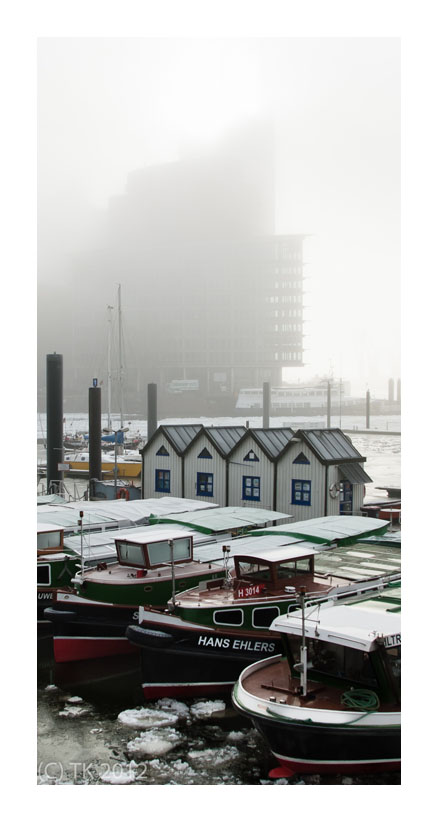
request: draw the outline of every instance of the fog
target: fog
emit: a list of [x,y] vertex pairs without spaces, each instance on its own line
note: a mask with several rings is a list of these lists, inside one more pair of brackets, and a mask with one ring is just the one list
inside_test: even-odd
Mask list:
[[[38,379],[40,400],[45,401],[45,355],[55,351],[64,355],[65,410],[84,409],[93,376],[105,383],[108,333],[108,305],[115,306],[117,283],[122,287],[124,366],[129,402],[158,376],[158,356],[168,380],[200,374],[209,362],[215,370],[209,379],[219,389],[228,363],[235,367],[232,386],[224,376],[224,394],[236,389],[248,364],[260,381],[269,377],[269,364],[264,359],[269,340],[260,301],[273,299],[265,289],[267,245],[264,240],[275,235],[303,235],[298,255],[303,252],[303,316],[287,318],[292,350],[303,333],[303,362],[278,358],[284,381],[310,380],[320,374],[350,381],[353,394],[386,397],[388,380],[400,378],[400,50],[397,38],[314,39],[51,39],[38,41]],[[184,339],[181,368],[175,368],[167,346]],[[242,340],[243,362],[232,351]],[[253,334],[255,351],[246,353]]]

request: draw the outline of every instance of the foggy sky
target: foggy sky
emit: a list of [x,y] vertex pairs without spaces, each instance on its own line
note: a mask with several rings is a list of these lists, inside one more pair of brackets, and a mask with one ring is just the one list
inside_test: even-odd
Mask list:
[[[188,146],[203,152],[231,129],[254,118],[272,118],[276,136],[276,232],[309,234],[304,246],[305,270],[305,361],[309,366],[289,372],[292,380],[330,372],[351,381],[354,394],[369,388],[379,396],[387,396],[387,379],[400,377],[400,95],[399,40],[386,38],[209,40],[161,39],[54,39],[39,41],[38,74],[38,157],[39,287],[50,290],[65,262],[98,238],[110,198],[123,193],[129,173],[145,166],[177,160]],[[102,310],[114,299],[114,283],[101,298]],[[50,350],[62,351],[62,342],[55,341]]]

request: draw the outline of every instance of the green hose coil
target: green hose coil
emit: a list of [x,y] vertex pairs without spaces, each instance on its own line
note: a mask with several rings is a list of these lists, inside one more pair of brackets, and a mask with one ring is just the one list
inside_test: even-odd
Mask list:
[[348,708],[364,711],[373,711],[378,709],[380,705],[379,698],[375,692],[367,689],[352,689],[342,694],[341,699],[341,703]]

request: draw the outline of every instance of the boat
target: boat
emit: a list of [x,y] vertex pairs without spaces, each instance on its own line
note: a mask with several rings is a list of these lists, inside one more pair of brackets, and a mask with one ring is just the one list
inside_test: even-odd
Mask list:
[[368,517],[372,517],[391,521],[393,523],[401,524],[401,500],[396,500],[375,500],[364,504],[359,508],[363,514]]
[[145,528],[142,532],[115,539],[117,562],[113,564],[99,563],[92,569],[79,571],[73,578],[73,589],[62,589],[55,592],[54,607],[45,608],[44,617],[54,623],[54,656],[56,663],[83,659],[135,653],[136,649],[130,645],[125,636],[127,625],[137,617],[139,605],[166,603],[172,594],[207,580],[215,579],[224,573],[222,565],[193,561],[193,537],[186,529],[159,525]]
[[[143,605],[139,610],[138,622],[127,627],[127,639],[141,649],[142,687],[145,698],[210,695],[229,692],[243,668],[252,662],[280,651],[282,641],[269,628],[275,617],[295,611],[299,606],[299,589],[305,586],[307,603],[343,595],[369,587],[372,580],[400,579],[400,549],[397,545],[367,546],[360,542],[363,537],[383,534],[382,521],[337,516],[294,523],[268,529],[256,530],[249,536],[233,540],[224,551],[226,558],[233,551],[234,575],[227,559],[225,577],[215,582],[203,583],[180,594],[161,609]],[[219,545],[204,549],[204,559],[218,560]]]
[[92,479],[90,482],[90,500],[94,501],[119,499],[132,500],[138,500],[142,499],[142,491],[141,486],[136,486],[132,480],[128,482],[123,480],[117,480],[116,487],[113,480],[102,480]]
[[[57,662],[120,654],[137,654],[138,650],[126,639],[126,630],[129,624],[137,620],[139,607],[149,605],[165,607],[173,592],[173,577],[176,594],[201,582],[225,575],[221,549],[215,548],[216,563],[204,556],[210,545],[230,540],[232,531],[238,533],[277,520],[288,519],[284,513],[246,507],[229,507],[224,509],[195,501],[172,499],[127,502],[88,504],[93,512],[93,506],[106,511],[139,509],[141,515],[148,506],[147,524],[143,530],[122,535],[114,531],[101,538],[111,540],[117,553],[117,565],[110,569],[99,563],[72,576],[71,585],[66,581],[63,587],[55,593],[52,604],[44,613],[45,618],[52,621],[54,629],[54,655]],[[171,543],[176,540],[187,548],[180,561],[177,549],[174,554],[175,575],[172,568]],[[159,518],[167,522],[158,523]]]
[[115,562],[117,558],[115,549],[109,546],[98,549],[92,549],[84,542],[82,554],[80,548],[66,546],[64,528],[50,523],[39,522],[37,528],[37,624],[47,623],[47,618],[44,617],[44,609],[53,602],[55,591],[70,581],[77,571],[82,562],[85,568],[98,562]]
[[401,592],[399,584],[392,584],[341,600],[336,597],[327,602],[274,620],[270,628],[281,635],[284,653],[252,664],[242,671],[233,689],[232,702],[235,709],[251,721],[265,739],[279,766],[269,773],[270,778],[289,777],[297,773],[364,773],[398,770],[401,764],[401,701],[400,696],[401,660]]
[[[105,457],[102,461],[102,472],[108,475],[112,474],[114,477],[115,465],[117,461],[117,477],[128,478],[132,479],[140,477],[142,468],[141,455],[137,452],[126,452],[122,455],[118,455],[115,461],[114,452],[107,453]],[[63,462],[69,465],[68,472],[70,476],[80,476],[89,473],[89,452],[83,451],[81,452],[65,453]]]

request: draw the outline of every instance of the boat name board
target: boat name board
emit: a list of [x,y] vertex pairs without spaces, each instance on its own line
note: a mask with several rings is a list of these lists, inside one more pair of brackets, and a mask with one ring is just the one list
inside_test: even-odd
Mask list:
[[384,645],[387,649],[388,648],[399,646],[401,646],[401,634],[394,634],[396,635],[391,635],[383,637]]
[[207,636],[200,635],[198,639],[198,646],[221,648],[239,651],[261,652],[272,653],[274,652],[276,647],[274,642],[258,641]]
[[254,584],[247,586],[240,586],[237,591],[238,598],[245,598],[264,593],[267,587],[263,584]]

